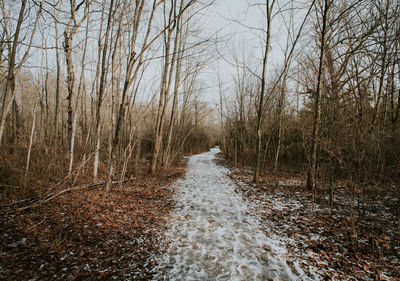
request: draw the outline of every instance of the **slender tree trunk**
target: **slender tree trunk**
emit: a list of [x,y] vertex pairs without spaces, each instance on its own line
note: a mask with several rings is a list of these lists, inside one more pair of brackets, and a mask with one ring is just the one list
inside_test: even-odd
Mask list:
[[134,173],[136,179],[138,176],[139,163],[141,150],[141,130],[139,127],[139,132],[137,137],[138,137],[136,148],[135,156],[135,160]]
[[123,166],[121,174],[120,181],[123,181],[126,175],[127,168],[128,164],[131,159],[133,151],[136,145],[137,145],[138,139],[136,139],[132,144],[133,138],[137,128],[131,128],[130,131],[129,135],[129,139],[127,147],[125,149],[124,153],[124,157]]
[[384,21],[383,26],[384,30],[382,36],[383,43],[382,59],[382,63],[380,71],[379,80],[378,91],[376,97],[375,109],[373,119],[373,124],[375,125],[379,117],[380,108],[381,108],[382,97],[384,85],[386,81],[385,77],[388,67],[388,62],[387,64],[388,56],[388,34],[389,28],[388,21],[389,5],[391,1],[386,1],[385,12],[385,14],[380,16],[382,16]]
[[64,33],[65,40],[64,41],[64,50],[66,58],[67,70],[67,92],[68,90],[67,101],[68,105],[67,106],[67,133],[68,131],[67,137],[68,149],[71,150],[72,127],[73,117],[72,101],[74,88],[75,77],[74,73],[74,69],[72,59],[72,38],[66,33]]
[[[96,182],[98,175],[99,159],[100,155],[101,135],[101,128],[100,121],[97,125],[97,112],[100,112],[100,109],[98,108],[99,102],[98,95],[100,91],[99,80],[101,62],[102,46],[101,42],[103,26],[105,8],[104,7],[107,0],[103,0],[103,7],[101,15],[99,35],[98,38],[98,55],[97,60],[96,73],[92,87],[92,93],[96,90],[97,97],[97,101],[95,109],[95,114],[94,118],[95,122],[94,129],[94,138],[95,146],[94,150],[93,171],[93,181]],[[91,105],[94,106],[94,100]],[[92,110],[93,115],[94,110]]]
[[[102,49],[101,66],[100,85],[97,94],[97,101],[95,123],[95,130],[94,128],[96,145],[95,146],[95,155],[93,171],[93,179],[95,183],[97,180],[99,159],[101,140],[101,128],[100,124],[101,120],[101,108],[104,94],[105,90],[106,77],[107,73],[107,56],[109,39],[112,22],[112,18],[114,5],[114,0],[111,0],[109,9],[108,13],[108,17],[105,37],[103,47]],[[100,41],[98,46],[101,46]],[[99,36],[99,41],[100,39],[101,33]],[[105,5],[105,2],[102,4]],[[103,8],[104,11],[104,5]]]
[[[174,50],[174,54],[178,52],[177,56],[175,77],[174,88],[173,101],[170,118],[170,124],[168,132],[166,147],[164,152],[163,159],[163,166],[168,166],[170,162],[171,158],[171,152],[172,134],[175,123],[175,117],[177,109],[178,104],[178,91],[180,83],[181,68],[182,64],[182,60],[184,53],[184,42],[185,38],[182,38],[181,23],[180,18],[178,18],[176,28],[176,34]],[[177,49],[178,40],[180,42]],[[171,74],[173,70],[171,65]],[[181,7],[182,9],[182,2]],[[171,75],[170,78],[171,81]]]
[[[45,108],[45,121],[43,122],[44,130],[44,138],[46,142],[48,142],[49,136],[49,129],[50,125],[49,118],[49,89],[48,85],[49,77],[49,71],[46,70],[49,68],[48,61],[48,57],[47,50],[44,53],[45,53],[45,66],[46,72],[44,76],[44,90],[45,98],[44,96]],[[47,44],[45,42],[45,48],[47,49]]]
[[277,147],[275,152],[274,171],[275,176],[277,176],[278,167],[279,157],[281,147],[282,131],[282,119],[283,103],[284,95],[283,92],[279,102],[278,109],[277,134]]
[[36,113],[37,105],[35,105],[33,115],[34,115],[33,118],[31,131],[30,138],[29,146],[27,156],[26,166],[25,170],[24,183],[24,187],[26,187],[28,174],[29,170],[31,154],[31,151],[33,142],[33,138],[35,129],[36,121]]
[[56,54],[56,83],[55,98],[55,102],[54,123],[54,128],[55,132],[56,144],[58,143],[60,137],[59,126],[59,114],[60,94],[61,72],[60,53],[59,53],[58,24],[56,20],[54,21],[55,27],[55,38],[56,46],[55,50]]
[[[164,33],[165,39],[164,43],[165,45],[164,62],[159,102],[156,124],[154,142],[154,146],[151,163],[149,169],[149,173],[154,173],[156,170],[158,160],[161,148],[162,141],[164,128],[164,120],[165,112],[168,101],[169,87],[171,79],[168,79],[172,74],[173,69],[172,69],[176,54],[174,53],[171,62],[170,57],[171,39],[173,31],[173,27],[169,27]],[[164,14],[164,26],[170,23],[173,17],[174,11],[176,7],[176,1],[172,1],[169,13],[168,22],[165,19],[165,11]]]
[[81,63],[81,70],[79,82],[75,104],[74,112],[74,118],[72,126],[71,138],[70,149],[70,160],[68,174],[70,176],[72,172],[73,168],[74,160],[75,146],[76,126],[77,120],[79,116],[78,109],[78,105],[80,98],[82,94],[82,88],[84,83],[85,75],[84,76],[85,70],[85,63],[87,48],[88,37],[89,27],[89,17],[87,20],[86,32]]
[[70,150],[70,154],[69,159],[70,159],[69,163],[68,176],[71,176],[73,167],[74,157],[75,144],[76,128],[76,123],[79,115],[77,110],[76,109],[74,116],[74,120],[73,120],[71,137]]
[[67,98],[67,135],[68,147],[69,153],[71,150],[71,145],[73,121],[73,108],[72,108],[74,92],[74,87],[75,79],[74,66],[72,58],[73,39],[75,34],[77,30],[86,18],[88,11],[88,4],[86,4],[84,13],[79,22],[76,22],[76,15],[81,5],[75,6],[75,1],[71,1],[71,15],[64,32],[64,40],[63,45],[65,56],[67,68],[67,89],[68,93]]
[[267,18],[266,42],[264,52],[262,69],[261,84],[260,98],[259,98],[257,114],[257,127],[256,131],[257,136],[256,143],[256,162],[254,175],[253,182],[257,183],[259,182],[259,178],[261,171],[261,164],[262,142],[262,121],[264,105],[264,101],[266,88],[266,82],[267,66],[269,53],[271,32],[272,11],[275,1],[276,0],[272,0],[270,5],[270,0],[266,0],[266,14]]
[[234,141],[233,139],[234,143],[234,167],[237,167],[238,165],[238,160],[237,162],[238,156],[237,139],[237,129],[235,125],[234,132]]
[[220,111],[220,145],[222,153],[226,156],[226,150],[225,135],[224,131],[225,129],[223,115],[223,101],[222,86],[222,82],[221,82],[219,70],[218,71],[218,81],[219,93]]
[[9,111],[14,99],[15,95],[15,63],[17,48],[18,43],[19,45],[19,35],[21,28],[22,23],[24,19],[24,13],[27,2],[27,0],[22,0],[21,6],[14,35],[12,46],[9,57],[9,61],[7,77],[6,82],[4,89],[3,96],[3,102],[1,110],[0,121],[0,145],[2,142],[5,128],[6,120]]
[[317,77],[317,87],[315,93],[315,100],[314,119],[312,136],[311,143],[310,158],[310,162],[308,172],[307,185],[308,189],[312,191],[313,197],[313,207],[314,205],[315,187],[316,183],[317,163],[317,153],[319,138],[319,130],[321,114],[321,107],[320,102],[322,93],[323,65],[325,52],[326,42],[327,26],[328,14],[331,3],[331,0],[324,0],[324,6],[323,10],[322,19],[323,23],[321,33],[321,42],[319,61],[319,67]]

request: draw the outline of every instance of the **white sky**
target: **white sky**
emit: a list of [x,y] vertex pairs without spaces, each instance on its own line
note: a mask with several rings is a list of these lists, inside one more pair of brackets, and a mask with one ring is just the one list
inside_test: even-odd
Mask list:
[[[236,53],[241,59],[245,58],[255,73],[260,76],[263,51],[264,36],[254,28],[261,28],[265,30],[265,17],[262,10],[266,6],[254,5],[256,3],[265,3],[265,0],[216,0],[214,6],[208,9],[206,28],[206,33],[213,33],[220,29],[219,37],[225,39],[217,47],[220,55],[219,59],[212,65],[208,69],[209,74],[204,76],[210,86],[207,92],[207,100],[214,104],[218,103],[217,71],[218,69],[224,83],[224,94],[227,98],[233,91],[232,75],[234,75],[234,65],[233,54]],[[273,21],[271,43],[271,52],[269,58],[268,68],[271,73],[282,65],[284,58],[282,51],[286,40],[286,30],[281,16],[277,16]],[[304,15],[304,10],[298,10],[294,23],[301,22]],[[298,2],[300,8],[306,7],[300,2]],[[280,4],[287,1],[276,1]],[[278,7],[276,3],[275,8]]]

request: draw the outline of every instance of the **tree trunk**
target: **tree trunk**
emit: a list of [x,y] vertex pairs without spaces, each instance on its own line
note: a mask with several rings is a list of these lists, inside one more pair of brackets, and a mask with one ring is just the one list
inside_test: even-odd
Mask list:
[[71,145],[73,121],[73,110],[72,106],[73,100],[75,79],[74,66],[72,58],[73,39],[75,34],[77,30],[86,18],[88,11],[88,4],[86,4],[84,13],[79,22],[76,22],[76,15],[81,5],[75,6],[75,1],[71,1],[71,15],[64,32],[64,40],[63,45],[65,56],[67,68],[67,89],[68,93],[67,98],[68,105],[67,106],[67,135],[68,147],[69,153],[71,150]]
[[[97,127],[97,112],[99,111],[98,104],[99,106],[98,99],[97,100],[96,106],[94,110],[93,107],[95,102],[93,98],[92,105],[92,115],[95,111],[94,121],[95,119],[94,132],[94,140],[95,144],[94,149],[93,172],[93,181],[96,182],[98,175],[99,159],[100,155],[101,137],[101,126]],[[94,78],[94,81],[92,85],[92,93],[96,90],[97,98],[100,91],[99,80],[101,62],[102,46],[101,41],[103,26],[105,8],[104,10],[105,0],[103,2],[103,8],[101,14],[100,26],[99,30],[98,43],[98,53],[96,69],[96,74]]]
[[[102,51],[101,64],[101,68],[100,83],[97,94],[96,116],[95,119],[95,130],[94,128],[96,145],[95,146],[95,155],[93,171],[93,181],[95,182],[97,181],[98,171],[99,158],[101,142],[101,128],[100,124],[101,120],[101,107],[105,90],[105,86],[107,70],[107,56],[109,36],[111,28],[114,2],[114,0],[111,0],[109,9],[108,14],[107,26],[106,31],[104,42],[102,50],[100,47],[102,45],[99,41],[99,54]],[[103,4],[103,14],[104,12],[104,8],[106,1]],[[99,40],[100,40],[101,35],[100,33]],[[122,15],[121,18],[122,21]]]
[[316,182],[317,164],[317,153],[319,138],[319,130],[321,114],[321,109],[320,102],[322,94],[321,87],[322,87],[323,71],[323,65],[324,59],[327,29],[327,25],[328,13],[331,2],[328,0],[324,0],[324,8],[322,17],[323,23],[321,34],[321,42],[319,61],[319,66],[317,80],[317,87],[315,93],[315,103],[314,116],[313,129],[311,143],[310,158],[310,162],[308,172],[307,184],[307,188],[312,191],[313,197],[313,204],[314,202],[315,186]]
[[259,182],[259,178],[261,171],[261,164],[262,142],[262,119],[264,106],[264,102],[266,87],[266,82],[267,66],[269,53],[271,32],[272,11],[275,1],[276,0],[272,0],[272,2],[270,5],[270,0],[266,0],[266,14],[267,18],[266,42],[264,52],[262,69],[260,97],[259,98],[257,114],[257,127],[256,132],[257,136],[256,143],[256,162],[254,175],[253,182],[257,183]]
[[[174,54],[177,53],[178,55],[176,63],[175,81],[174,88],[173,101],[169,123],[170,123],[167,139],[166,147],[163,156],[163,161],[162,166],[168,166],[170,162],[171,158],[171,152],[172,134],[175,123],[176,113],[178,104],[178,91],[180,83],[180,79],[182,63],[182,59],[184,54],[184,42],[185,38],[182,38],[181,21],[179,17],[176,26],[176,34],[174,50]],[[171,65],[171,74],[173,70]],[[182,8],[182,2],[181,4],[181,10]],[[179,46],[177,45],[179,40]],[[171,75],[170,78],[171,81]]]
[[21,28],[22,23],[24,19],[24,13],[27,1],[28,0],[22,0],[21,6],[18,18],[11,51],[9,57],[9,61],[7,77],[3,95],[3,102],[1,110],[0,121],[0,145],[2,142],[5,128],[6,120],[9,111],[14,99],[15,95],[15,63],[17,48],[18,43],[19,45],[19,35]]
[[71,151],[72,126],[73,118],[72,100],[73,96],[75,77],[74,73],[74,69],[72,59],[72,37],[65,32],[64,35],[65,40],[63,45],[66,58],[67,72],[67,89],[68,93],[67,98],[68,105],[67,106],[67,136],[68,150]]
[[82,89],[85,77],[85,62],[87,50],[88,35],[89,29],[89,19],[88,17],[86,29],[85,38],[81,63],[81,70],[78,88],[77,94],[74,111],[75,111],[74,116],[74,118],[72,126],[70,149],[70,160],[68,174],[70,176],[72,172],[73,168],[75,148],[76,125],[78,117],[79,117],[78,109],[78,105],[80,97],[82,93]]
[[[172,1],[171,5],[168,18],[168,22],[166,22],[165,17],[165,10],[164,13],[164,25],[165,27],[169,26],[172,20],[174,21],[174,27],[168,27],[164,32],[165,39],[164,41],[165,47],[164,58],[164,62],[161,87],[160,92],[159,105],[158,107],[156,124],[154,142],[154,146],[151,163],[149,169],[149,173],[153,174],[156,170],[158,160],[161,148],[162,141],[164,128],[164,119],[165,115],[166,107],[168,103],[168,96],[170,88],[171,82],[171,78],[173,70],[173,65],[175,61],[176,55],[175,51],[170,62],[170,57],[171,39],[176,23],[176,18],[172,19],[176,8],[176,1]],[[176,50],[177,39],[175,42],[174,50]]]
[[25,170],[24,183],[24,187],[26,187],[28,174],[30,164],[31,152],[33,142],[33,138],[35,129],[36,121],[36,113],[37,105],[35,105],[33,115],[34,115],[33,118],[31,131],[30,138],[29,146],[27,156],[26,166]]
[[60,96],[61,70],[61,66],[59,50],[58,31],[58,25],[57,20],[54,21],[55,29],[55,38],[56,46],[55,50],[56,54],[56,83],[55,98],[55,102],[54,123],[54,128],[56,141],[56,145],[58,142],[60,137],[59,126],[59,112]]

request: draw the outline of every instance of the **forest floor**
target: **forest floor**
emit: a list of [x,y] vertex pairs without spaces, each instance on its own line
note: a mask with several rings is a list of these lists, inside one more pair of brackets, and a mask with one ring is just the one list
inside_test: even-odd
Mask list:
[[98,189],[83,189],[66,193],[36,207],[16,212],[4,211],[0,212],[0,280],[140,280],[152,280],[155,257],[160,255],[160,240],[166,223],[166,219],[173,203],[173,182],[184,174],[186,164],[182,163],[180,166],[166,169],[158,175],[151,176],[146,173],[148,166],[143,164],[137,177],[119,187],[115,186],[111,193],[106,193]]
[[[310,204],[311,195],[304,187],[304,176],[280,175],[277,182],[272,176],[263,176],[259,185],[253,185],[251,171],[243,168],[228,169],[224,160],[218,156],[219,148],[190,157],[186,166],[186,162],[153,176],[147,175],[147,165],[142,166],[137,177],[108,193],[95,189],[81,189],[62,194],[43,204],[22,211],[0,208],[0,280],[203,280],[400,280],[400,270],[399,266],[400,246],[398,223],[388,208],[381,208],[367,209],[367,214],[352,223],[347,197],[337,189],[332,206],[328,208],[325,196],[317,196],[313,212]],[[354,236],[353,228],[357,228],[357,237]]]
[[[255,207],[255,213],[259,218],[268,234],[279,242],[278,243],[287,249],[287,264],[297,261],[300,267],[311,280],[400,280],[400,246],[399,223],[390,206],[395,206],[399,203],[393,198],[380,199],[376,196],[372,205],[367,207],[363,216],[357,209],[354,213],[356,218],[351,220],[351,202],[345,188],[336,188],[333,203],[329,206],[329,198],[327,189],[316,196],[316,203],[312,212],[311,194],[305,187],[305,176],[281,175],[276,179],[271,175],[262,176],[259,185],[252,184],[253,175],[251,169],[237,168],[231,168],[230,178],[236,183],[236,191]],[[219,163],[225,163],[224,159],[220,158]]]

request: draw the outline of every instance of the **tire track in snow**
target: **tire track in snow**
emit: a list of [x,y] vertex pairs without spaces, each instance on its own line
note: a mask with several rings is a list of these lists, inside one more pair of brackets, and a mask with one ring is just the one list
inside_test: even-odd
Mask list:
[[214,160],[220,148],[213,148],[208,152],[190,157],[186,177],[175,182],[178,187],[176,197],[178,205],[167,232],[167,237],[170,241],[169,247],[159,263],[155,280],[295,280],[299,277],[291,271],[290,267],[286,263],[286,251],[277,241],[267,237],[261,226],[255,217],[251,215],[251,209],[240,196],[234,192],[235,185],[227,175],[229,170],[216,164]]

